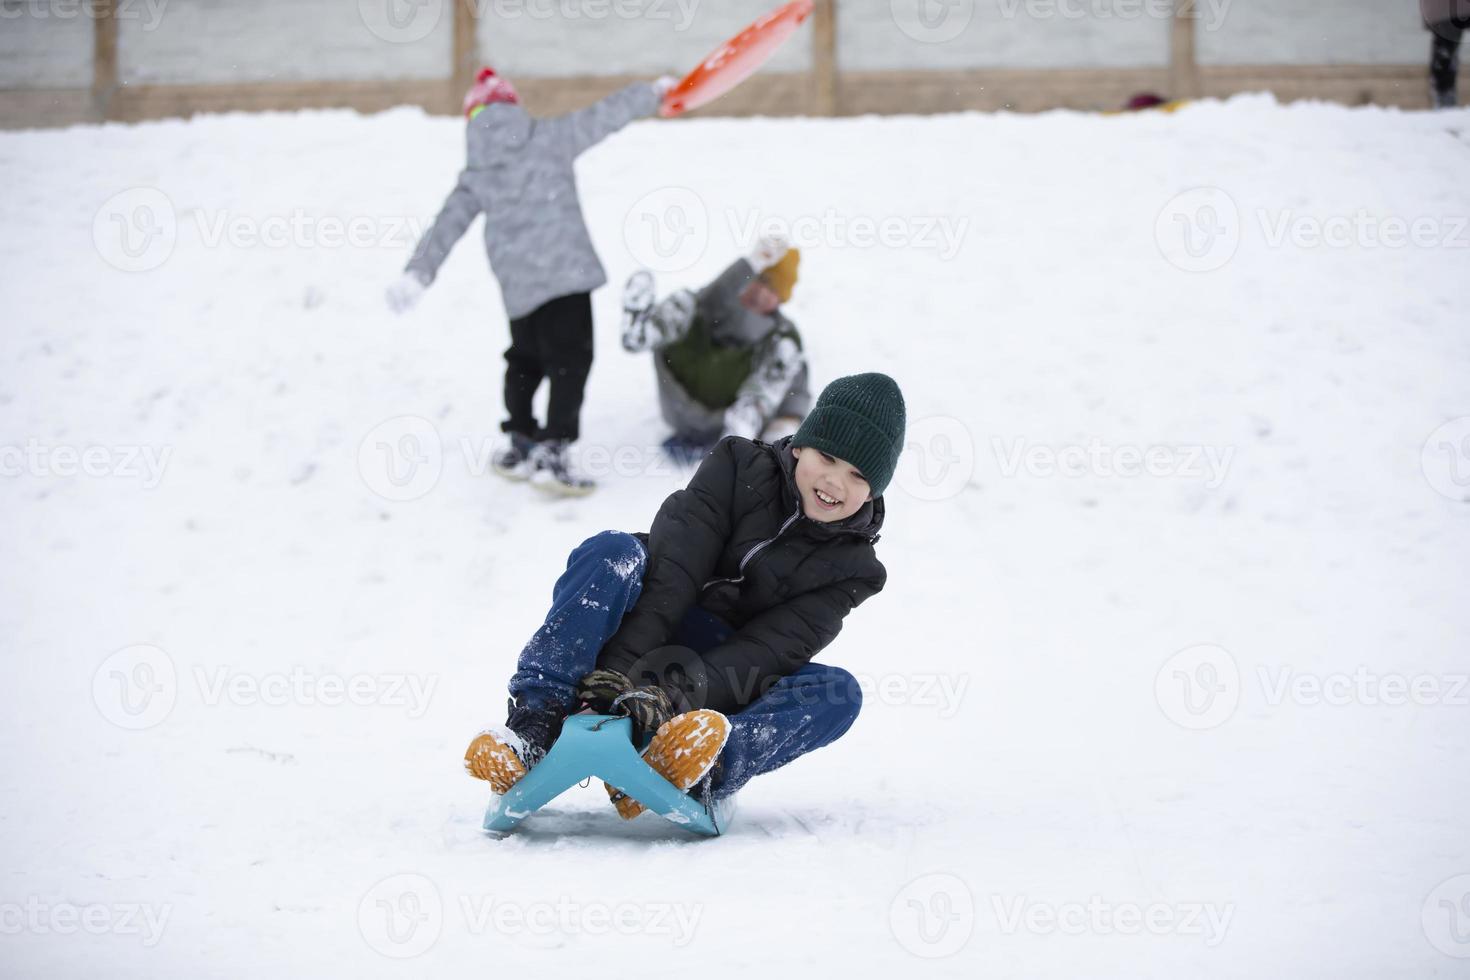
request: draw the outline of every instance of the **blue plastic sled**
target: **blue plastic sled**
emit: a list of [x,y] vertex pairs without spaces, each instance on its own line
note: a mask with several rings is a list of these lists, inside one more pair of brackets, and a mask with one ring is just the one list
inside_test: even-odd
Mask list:
[[645,763],[633,746],[630,718],[581,713],[567,718],[561,734],[546,756],[505,795],[493,798],[484,818],[485,831],[509,832],[530,814],[567,789],[592,776],[601,779],[642,803],[646,808],[695,833],[714,837],[724,832],[733,813],[733,796],[715,803],[713,810],[679,789]]

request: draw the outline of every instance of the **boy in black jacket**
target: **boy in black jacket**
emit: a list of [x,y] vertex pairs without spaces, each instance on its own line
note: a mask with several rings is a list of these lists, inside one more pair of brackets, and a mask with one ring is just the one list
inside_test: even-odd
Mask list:
[[[809,661],[837,635],[847,612],[883,588],[887,575],[874,550],[886,511],[882,494],[893,476],[905,434],[905,407],[898,385],[886,375],[870,373],[839,379],[827,387],[796,434],[772,444],[727,436],[704,460],[687,488],[667,498],[646,535],[606,531],[584,541],[571,555],[544,623],[523,650],[509,687],[512,698],[507,724],[481,733],[466,752],[466,768],[503,794],[550,749],[567,715],[582,708],[631,715],[639,739],[652,735],[644,760],[684,790],[708,776],[703,788],[713,800],[731,795],[748,780],[841,737],[855,718],[862,702],[857,682],[847,671]],[[608,786],[622,816],[635,817],[643,808]]]

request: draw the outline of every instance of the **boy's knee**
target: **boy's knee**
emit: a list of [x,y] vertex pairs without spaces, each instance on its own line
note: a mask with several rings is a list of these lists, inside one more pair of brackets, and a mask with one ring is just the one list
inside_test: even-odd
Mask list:
[[856,677],[844,669],[829,668],[830,673],[828,682],[834,693],[834,700],[843,710],[844,721],[843,732],[855,720],[861,709],[863,697],[860,685]]
[[842,668],[821,664],[809,663],[791,677],[801,691],[801,700],[820,706],[832,725],[838,729],[835,738],[847,730],[860,712],[863,698],[860,685],[856,677]]
[[640,577],[646,564],[647,554],[639,539],[626,532],[607,530],[587,538],[573,553],[570,564],[578,559],[605,562],[608,567],[624,579]]

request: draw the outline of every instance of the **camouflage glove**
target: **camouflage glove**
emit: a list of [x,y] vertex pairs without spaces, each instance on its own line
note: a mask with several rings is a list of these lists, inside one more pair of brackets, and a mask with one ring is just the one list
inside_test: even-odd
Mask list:
[[602,714],[613,714],[613,703],[618,696],[632,689],[632,682],[627,676],[618,671],[607,668],[597,668],[583,677],[579,683],[576,695],[579,705]]
[[668,694],[660,686],[648,685],[630,689],[617,696],[612,705],[612,713],[623,713],[633,721],[633,737],[635,744],[641,745],[646,738],[651,738],[663,724],[675,715],[674,706]]

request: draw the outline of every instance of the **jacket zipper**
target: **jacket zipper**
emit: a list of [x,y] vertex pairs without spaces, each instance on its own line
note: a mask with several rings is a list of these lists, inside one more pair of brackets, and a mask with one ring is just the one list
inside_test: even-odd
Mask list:
[[775,535],[753,546],[742,559],[737,570],[739,574],[732,578],[724,578],[712,580],[704,585],[701,591],[706,590],[712,586],[725,583],[735,583],[743,580],[745,569],[750,561],[761,551],[780,537],[801,515],[801,508],[799,504],[797,509],[783,524]]
[[797,511],[783,523],[777,534],[753,547],[742,560],[738,570],[743,578],[744,569],[747,565],[759,552],[779,538],[801,515],[801,510],[799,506]]

